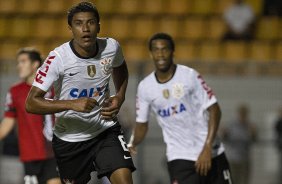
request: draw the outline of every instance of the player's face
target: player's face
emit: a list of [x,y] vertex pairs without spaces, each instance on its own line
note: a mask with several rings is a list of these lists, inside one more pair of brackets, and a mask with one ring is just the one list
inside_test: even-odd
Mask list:
[[168,41],[163,39],[152,40],[151,56],[155,64],[156,69],[162,72],[165,72],[169,70],[173,63],[173,52],[170,46]]
[[37,68],[37,62],[32,62],[30,59],[28,54],[24,53],[25,54],[20,54],[17,58],[17,66],[18,74],[21,79],[26,79],[31,76],[36,72]]
[[82,48],[88,48],[93,46],[94,45],[95,45],[97,34],[99,33],[100,27],[98,22],[93,13],[89,12],[80,12],[75,14],[74,15],[71,24],[71,26],[69,27],[72,32],[75,43],[79,45]]

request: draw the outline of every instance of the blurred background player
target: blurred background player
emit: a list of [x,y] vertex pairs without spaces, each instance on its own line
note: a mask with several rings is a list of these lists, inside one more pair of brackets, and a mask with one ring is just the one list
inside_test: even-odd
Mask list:
[[251,156],[251,149],[252,145],[256,139],[257,136],[256,129],[253,123],[250,122],[249,115],[249,108],[244,104],[240,104],[237,109],[237,118],[230,123],[223,129],[223,137],[225,142],[226,148],[226,154],[229,161],[233,177],[234,183],[239,184],[249,184],[250,181],[251,169],[252,168],[250,154]]
[[[100,178],[107,175],[112,184],[133,184],[132,173],[135,169],[132,159],[126,145],[120,125],[116,117],[125,99],[125,95],[128,81],[128,72],[126,63],[120,46],[118,42],[111,38],[99,38],[97,36],[100,31],[100,17],[96,6],[89,2],[80,2],[69,9],[68,14],[68,24],[73,36],[71,40],[66,42],[50,52],[49,56],[38,71],[26,102],[26,108],[28,112],[39,114],[45,114],[56,113],[56,121],[54,129],[53,147],[59,170],[61,181],[66,184],[70,183],[85,184],[90,180],[90,173],[95,170]],[[55,98],[52,102],[43,97],[53,84],[55,91]],[[115,95],[110,96],[109,82],[112,77],[115,88]]]
[[174,64],[173,57],[175,49],[174,42],[170,35],[163,33],[157,33],[150,38],[149,45],[150,53],[155,65],[155,71],[149,75],[139,83],[136,104],[136,126],[129,145],[128,146],[132,153],[136,153],[135,147],[144,139],[148,129],[148,123],[150,111],[154,112],[158,122],[162,129],[164,140],[167,146],[166,152],[168,163],[168,168],[172,184],[231,184],[231,177],[228,162],[225,156],[222,143],[216,138],[221,116],[221,110],[213,93],[199,73],[193,69],[179,64]]
[[[59,184],[60,182],[56,168],[56,162],[53,155],[51,142],[47,140],[43,134],[43,132],[51,132],[44,130],[44,127],[52,127],[52,120],[51,122],[48,116],[49,121],[44,119],[45,117],[41,115],[36,115],[25,112],[25,101],[35,76],[37,70],[41,65],[42,60],[38,51],[32,48],[21,48],[17,54],[17,67],[19,76],[22,81],[12,86],[7,94],[4,118],[0,125],[0,139],[3,139],[12,130],[14,126],[18,125],[18,138],[19,142],[20,158],[23,163],[25,175],[24,180],[25,184]],[[50,92],[45,97],[51,97]],[[49,122],[51,125],[47,125]]]

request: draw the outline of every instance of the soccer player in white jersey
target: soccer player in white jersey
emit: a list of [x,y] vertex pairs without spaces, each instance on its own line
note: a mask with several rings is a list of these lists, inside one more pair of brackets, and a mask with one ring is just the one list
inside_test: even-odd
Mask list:
[[162,129],[164,140],[167,146],[166,152],[170,177],[172,184],[231,184],[229,165],[225,156],[223,146],[220,141],[216,138],[216,133],[218,128],[221,115],[220,108],[212,91],[205,82],[199,73],[193,69],[183,65],[173,63],[173,56],[175,47],[174,42],[170,35],[163,33],[157,33],[149,40],[149,49],[155,65],[155,71],[153,72],[140,82],[138,88],[136,106],[137,111],[136,126],[128,146],[132,154],[136,153],[136,147],[145,137],[148,127],[149,115],[151,111],[155,114],[158,122]]
[[[128,78],[128,70],[120,46],[117,41],[111,38],[102,38],[96,37],[100,29],[100,20],[98,11],[92,3],[86,2],[81,2],[70,9],[68,13],[68,21],[69,27],[73,35],[73,39],[52,50],[44,63],[38,71],[26,102],[26,110],[31,113],[42,114],[56,113],[56,122],[54,128],[53,147],[57,162],[62,183],[86,184],[90,179],[90,173],[95,170],[98,172],[98,177],[108,176],[112,184],[133,184],[131,172],[135,170],[131,157],[125,142],[116,116],[121,106],[124,101]],[[55,100],[47,100],[43,98],[45,93],[52,86],[54,86],[55,92]],[[109,82],[112,75],[115,86],[116,94],[110,97]]]

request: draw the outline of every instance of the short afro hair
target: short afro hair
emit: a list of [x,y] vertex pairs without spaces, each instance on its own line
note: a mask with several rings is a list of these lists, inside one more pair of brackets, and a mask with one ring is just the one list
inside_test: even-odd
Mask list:
[[87,2],[83,1],[85,2],[81,2],[77,4],[70,8],[67,15],[68,21],[68,25],[71,26],[71,24],[73,17],[76,13],[83,12],[92,12],[97,20],[98,24],[100,21],[100,16],[98,11],[95,5],[94,6],[91,2]]
[[167,40],[169,42],[170,48],[173,52],[175,49],[175,44],[173,39],[169,34],[165,33],[157,33],[155,34],[150,38],[149,43],[149,49],[151,52],[152,48],[152,43],[153,41],[158,39]]

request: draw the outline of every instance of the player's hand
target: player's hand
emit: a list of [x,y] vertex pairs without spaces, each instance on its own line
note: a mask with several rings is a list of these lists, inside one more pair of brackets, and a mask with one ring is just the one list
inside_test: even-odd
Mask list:
[[101,110],[101,114],[103,119],[111,120],[112,119],[116,117],[122,104],[122,100],[117,96],[112,96],[110,97],[104,101],[103,106]]
[[209,170],[210,170],[212,162],[212,150],[211,146],[207,145],[205,145],[195,164],[196,170],[196,172],[202,176],[207,176]]
[[129,150],[129,152],[130,152],[132,156],[137,154],[137,151],[136,146],[132,145],[133,144],[128,144],[127,146]]
[[92,98],[83,97],[72,101],[71,106],[71,110],[73,110],[79,112],[83,112],[88,113],[92,111],[92,110],[95,106],[99,106],[99,104],[96,100]]

